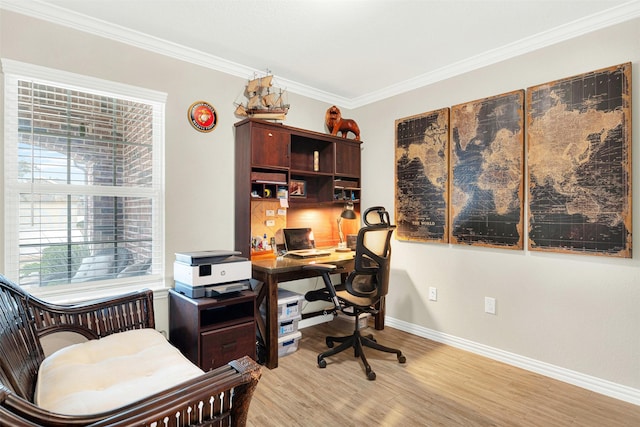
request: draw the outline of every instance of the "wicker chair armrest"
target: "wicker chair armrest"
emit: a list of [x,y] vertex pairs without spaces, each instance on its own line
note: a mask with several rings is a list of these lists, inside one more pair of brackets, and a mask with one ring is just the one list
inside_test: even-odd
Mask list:
[[5,408],[0,405],[0,419],[1,425],[5,426],[3,425],[14,427],[40,427],[40,426],[14,414]]
[[57,414],[44,410],[14,394],[6,395],[4,402],[0,401],[0,425],[3,425],[5,414],[17,426],[45,426],[49,427],[76,426],[138,426],[165,425],[164,420],[169,420],[169,425],[183,426],[192,425],[211,424],[221,419],[220,425],[245,426],[250,402],[261,375],[261,367],[249,357],[245,356],[228,364],[205,373],[197,377],[123,407],[99,414],[84,416],[68,416]]
[[90,339],[98,339],[116,333],[134,329],[155,328],[155,323],[153,307],[153,293],[149,288],[112,297],[108,297],[80,303],[67,305],[53,304],[34,297],[29,297],[27,301],[28,309],[32,312],[36,331],[40,337],[56,332],[69,331],[78,333]]

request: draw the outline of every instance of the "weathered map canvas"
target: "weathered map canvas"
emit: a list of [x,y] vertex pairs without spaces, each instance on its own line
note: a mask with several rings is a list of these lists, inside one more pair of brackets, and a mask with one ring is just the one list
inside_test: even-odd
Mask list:
[[400,240],[441,242],[446,243],[448,239],[447,224],[448,176],[449,108],[438,110],[397,120],[395,124],[396,132],[396,147],[395,151],[396,175],[395,221],[397,226],[396,235]]
[[486,246],[511,249],[523,249],[523,221],[524,91],[520,90],[451,107],[451,166],[450,243]]
[[527,90],[527,108],[529,180],[529,249],[536,250],[627,257],[631,257],[632,227],[631,202],[631,63],[608,68],[532,87]]

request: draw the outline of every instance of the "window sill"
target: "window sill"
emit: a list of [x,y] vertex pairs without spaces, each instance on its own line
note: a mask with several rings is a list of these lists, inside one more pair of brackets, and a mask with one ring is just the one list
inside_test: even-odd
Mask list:
[[50,288],[30,287],[27,291],[37,298],[56,304],[70,304],[103,298],[117,296],[125,293],[132,292],[147,288],[155,292],[169,291],[165,284],[164,278],[157,276],[151,279],[137,281],[133,282],[129,281],[119,283],[112,281],[104,281],[108,283],[93,282],[90,286],[78,287],[77,285],[60,285]]

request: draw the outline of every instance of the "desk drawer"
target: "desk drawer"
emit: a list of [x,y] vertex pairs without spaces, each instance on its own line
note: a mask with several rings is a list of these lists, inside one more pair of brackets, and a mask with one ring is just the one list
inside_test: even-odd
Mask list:
[[230,361],[241,357],[247,355],[255,360],[256,342],[255,322],[248,322],[246,323],[201,333],[201,368],[205,371],[224,365]]

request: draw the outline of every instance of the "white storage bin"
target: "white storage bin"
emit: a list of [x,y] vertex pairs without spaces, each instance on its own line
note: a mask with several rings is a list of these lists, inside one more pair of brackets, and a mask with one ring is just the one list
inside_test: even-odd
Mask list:
[[[294,317],[287,319],[278,319],[278,337],[285,336],[283,335],[291,334],[298,331],[298,323],[302,318],[301,314]],[[264,313],[262,313],[263,321],[264,319],[266,323],[266,319]]]
[[278,325],[278,337],[293,333],[298,331],[298,324],[302,317],[300,314],[295,317],[288,319],[279,320]]
[[278,338],[278,357],[283,357],[290,354],[295,352],[298,348],[299,341],[302,335],[300,331],[290,334],[285,335]]
[[[294,318],[302,313],[302,304],[305,296],[285,289],[278,289],[278,319],[281,320]],[[263,304],[260,309],[261,313],[265,316],[265,305]]]

